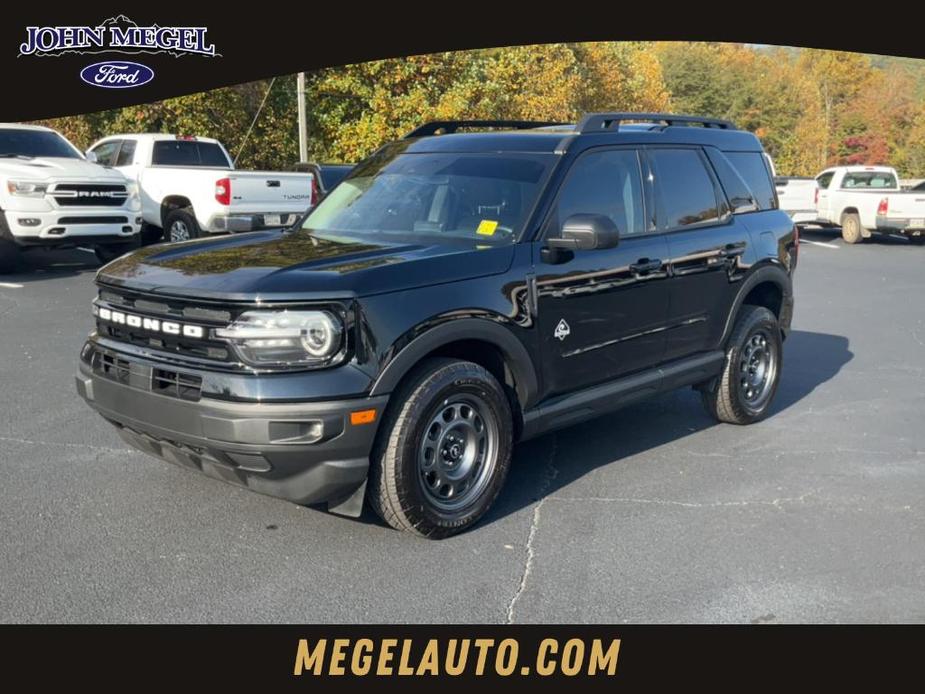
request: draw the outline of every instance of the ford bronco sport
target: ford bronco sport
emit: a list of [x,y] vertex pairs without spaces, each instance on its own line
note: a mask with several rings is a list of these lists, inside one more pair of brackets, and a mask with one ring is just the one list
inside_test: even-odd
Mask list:
[[664,114],[595,113],[572,125],[495,121],[433,122],[382,148],[355,168],[297,227],[144,248],[107,265],[97,275],[96,326],[80,354],[77,390],[131,445],[145,452],[250,489],[356,517],[365,499],[390,526],[438,539],[470,527],[489,509],[505,482],[514,442],[613,411],[631,401],[683,386],[698,388],[708,411],[720,421],[746,425],[768,415],[781,373],[783,343],[791,322],[798,233],[778,202],[758,138],[724,121]]

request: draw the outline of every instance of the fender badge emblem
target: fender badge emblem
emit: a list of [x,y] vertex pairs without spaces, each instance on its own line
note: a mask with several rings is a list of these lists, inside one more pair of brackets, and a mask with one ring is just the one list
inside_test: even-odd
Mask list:
[[554,332],[554,337],[562,342],[570,333],[570,328],[567,322],[562,318],[557,325]]

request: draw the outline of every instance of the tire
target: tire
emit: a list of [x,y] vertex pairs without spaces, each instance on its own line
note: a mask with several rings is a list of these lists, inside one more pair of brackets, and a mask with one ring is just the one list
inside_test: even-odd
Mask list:
[[508,472],[513,444],[513,424],[510,404],[503,388],[487,370],[475,363],[445,358],[426,359],[391,397],[395,406],[388,408],[374,447],[366,498],[379,516],[392,527],[433,539],[441,539],[466,530],[480,519],[496,499]]
[[847,244],[856,244],[862,241],[864,236],[858,213],[847,213],[842,215],[841,221],[842,237]]
[[14,242],[6,238],[0,237],[0,274],[11,274],[15,272],[19,269],[20,252],[18,245]]
[[179,242],[199,238],[203,235],[197,221],[190,208],[172,210],[165,218],[163,233],[166,241],[171,242]]
[[913,236],[909,237],[910,242],[914,245],[920,246],[925,245],[925,235],[918,236]]
[[100,262],[105,265],[119,257],[134,250],[137,250],[140,246],[140,235],[135,235],[132,240],[123,243],[99,245],[94,248],[95,255]]
[[761,306],[744,305],[740,311],[732,333],[727,343],[726,358],[722,373],[701,391],[704,405],[708,413],[721,422],[744,425],[758,421],[767,416],[779,383],[782,366],[782,341],[778,320],[771,311]]

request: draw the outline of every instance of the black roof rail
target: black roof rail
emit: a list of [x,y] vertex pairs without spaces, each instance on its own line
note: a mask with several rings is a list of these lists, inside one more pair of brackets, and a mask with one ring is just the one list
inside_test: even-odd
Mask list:
[[503,120],[447,120],[429,122],[420,126],[404,136],[405,139],[432,136],[439,134],[451,134],[462,128],[505,128],[518,130],[539,128],[554,125],[560,125],[564,123],[549,121]]
[[684,124],[700,124],[705,127],[732,130],[738,129],[731,121],[713,118],[662,113],[609,112],[611,113],[593,113],[585,114],[576,128],[577,132],[582,134],[612,129],[618,130],[621,123],[627,121],[648,121],[664,123],[669,126]]

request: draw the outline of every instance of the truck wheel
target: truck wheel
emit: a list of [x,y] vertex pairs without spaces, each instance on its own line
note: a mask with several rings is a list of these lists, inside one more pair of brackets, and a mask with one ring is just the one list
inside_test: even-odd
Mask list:
[[132,240],[122,243],[109,244],[96,246],[94,250],[99,261],[103,264],[107,264],[115,259],[140,247],[140,235],[135,235]]
[[170,212],[166,217],[164,227],[166,239],[170,242],[179,242],[199,238],[202,234],[195,217],[189,209],[177,209]]
[[841,221],[842,236],[845,242],[849,244],[856,244],[863,240],[863,229],[860,222],[858,213],[847,213],[842,216]]
[[748,424],[758,421],[767,415],[778,386],[782,363],[782,344],[780,330],[776,316],[766,307],[743,305],[727,345],[726,359],[723,371],[710,385],[701,391],[704,405],[708,412],[719,421],[735,424]]
[[474,363],[446,358],[433,358],[422,363],[392,396],[393,407],[387,411],[372,457],[367,497],[372,507],[389,526],[434,539],[444,538],[467,529],[479,520],[492,504],[500,491],[510,466],[513,432],[511,407],[505,392],[494,377],[482,367]]
[[0,237],[0,274],[11,274],[17,271],[19,265],[20,253],[19,248],[16,243],[10,240]]

